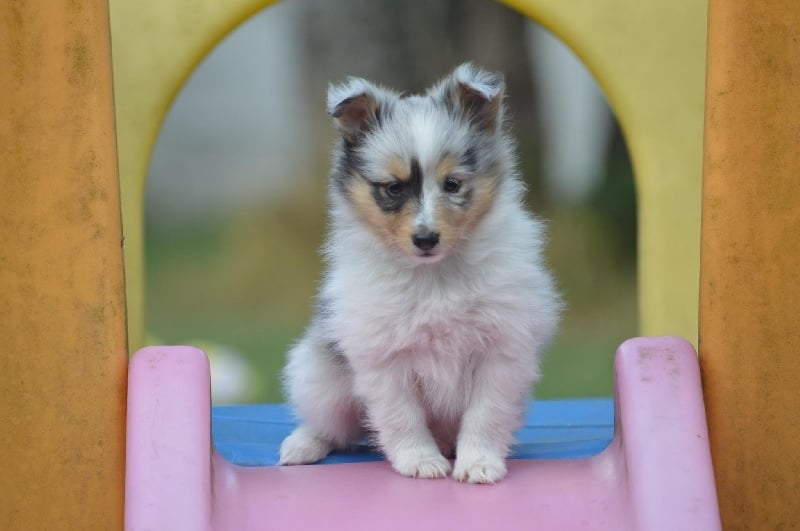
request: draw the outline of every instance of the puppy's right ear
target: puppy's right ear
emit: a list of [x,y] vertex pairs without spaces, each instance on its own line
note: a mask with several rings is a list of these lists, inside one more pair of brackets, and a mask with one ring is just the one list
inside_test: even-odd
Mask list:
[[346,83],[339,85],[330,85],[328,89],[327,106],[327,112],[332,117],[337,128],[347,141],[353,142],[363,133],[368,131],[377,124],[379,113],[379,104],[376,94],[376,89],[364,79],[358,78],[350,78]]
[[504,113],[503,100],[505,89],[505,83],[501,74],[488,72],[469,63],[464,63],[457,68],[451,76],[447,85],[450,101],[453,106],[470,119],[470,122],[480,129],[487,131],[496,131],[498,124],[502,123]]

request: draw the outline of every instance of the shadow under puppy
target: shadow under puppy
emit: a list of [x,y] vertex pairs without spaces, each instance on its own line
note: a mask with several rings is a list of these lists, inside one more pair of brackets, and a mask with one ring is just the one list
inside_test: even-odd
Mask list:
[[289,352],[284,378],[288,399],[302,422],[281,445],[280,462],[287,465],[316,462],[333,450],[352,446],[367,431],[400,474],[419,478],[445,477],[452,467],[448,458],[455,456],[454,479],[476,483],[494,483],[504,477],[513,431],[520,426],[532,384],[539,379],[539,353],[556,328],[561,303],[541,256],[544,236],[543,224],[527,213],[523,204],[524,186],[518,174],[514,142],[504,121],[503,77],[465,64],[421,95],[403,95],[356,78],[328,89],[328,109],[341,135],[334,152],[330,184],[330,230],[324,250],[328,268],[320,290],[316,313],[303,338]]

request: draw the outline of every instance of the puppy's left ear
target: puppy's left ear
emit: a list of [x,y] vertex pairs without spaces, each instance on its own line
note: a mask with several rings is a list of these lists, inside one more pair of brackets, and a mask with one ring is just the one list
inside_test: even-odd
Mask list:
[[346,83],[339,85],[330,85],[328,90],[327,107],[328,114],[332,117],[337,128],[346,140],[353,142],[363,133],[371,129],[377,122],[379,114],[379,103],[376,89],[366,80],[359,78],[350,78]]
[[503,99],[505,91],[505,84],[502,74],[489,72],[468,63],[459,66],[453,73],[448,83],[447,95],[450,99],[450,103],[460,112],[467,116],[470,121],[480,129],[489,132],[494,132],[503,121]]

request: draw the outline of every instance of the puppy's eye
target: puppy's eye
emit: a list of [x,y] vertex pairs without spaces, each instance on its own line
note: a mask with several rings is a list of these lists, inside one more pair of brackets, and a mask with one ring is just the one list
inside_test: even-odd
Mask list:
[[398,197],[402,194],[403,190],[403,185],[398,181],[394,181],[384,185],[384,189],[386,193],[389,197],[394,197],[392,198]]
[[461,180],[455,177],[450,177],[446,178],[443,184],[443,190],[447,193],[456,193],[460,190],[461,184]]

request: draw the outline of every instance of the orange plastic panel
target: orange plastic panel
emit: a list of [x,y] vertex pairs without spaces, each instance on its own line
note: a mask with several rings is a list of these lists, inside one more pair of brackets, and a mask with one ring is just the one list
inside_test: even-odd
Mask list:
[[123,519],[125,392],[127,362],[119,200],[114,128],[107,0],[29,0],[0,2],[0,398],[0,530],[120,529]]
[[711,0],[709,15],[709,46],[702,228],[700,348],[711,442],[724,528],[729,530],[794,529],[800,521],[800,285],[800,57],[800,11],[796,1]]

